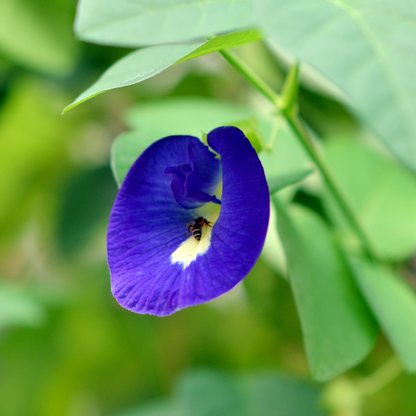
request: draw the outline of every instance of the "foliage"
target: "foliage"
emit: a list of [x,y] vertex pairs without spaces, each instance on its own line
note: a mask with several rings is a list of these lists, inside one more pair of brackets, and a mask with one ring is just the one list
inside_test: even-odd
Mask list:
[[[0,384],[0,414],[7,416],[55,415],[59,414],[137,416],[216,415],[313,415],[354,413],[365,415],[415,414],[416,282],[416,133],[415,40],[416,16],[412,2],[332,0],[118,0],[79,0],[77,9],[72,1],[50,0],[38,2],[4,0],[0,6],[0,200],[0,350],[2,365]],[[150,144],[167,135],[193,135],[201,138],[219,125],[234,125],[243,130],[260,157],[272,197],[272,215],[262,256],[244,283],[215,301],[162,318],[135,315],[121,309],[111,296],[105,249],[105,231],[112,202],[131,165]],[[74,41],[71,26],[75,16],[75,36],[94,45]],[[19,20],[18,30],[11,23]]]

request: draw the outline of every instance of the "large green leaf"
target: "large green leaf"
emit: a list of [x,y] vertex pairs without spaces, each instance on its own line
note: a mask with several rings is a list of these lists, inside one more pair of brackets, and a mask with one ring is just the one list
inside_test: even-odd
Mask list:
[[79,0],[75,28],[76,32],[81,39],[95,43],[119,46],[132,47],[185,41],[250,27],[254,25],[253,0],[144,0],[138,1],[120,0],[116,1],[108,0]]
[[258,373],[238,379],[233,378],[224,373],[207,370],[195,370],[185,374],[179,382],[176,395],[178,403],[182,405],[182,415],[187,416],[298,416],[321,416],[325,414],[319,407],[319,390],[305,383],[274,373]]
[[138,50],[129,54],[118,61],[109,68],[103,74],[93,85],[76,98],[76,100],[65,108],[64,112],[89,99],[108,90],[119,88],[135,84],[150,78],[175,64],[205,55],[226,48],[236,47],[245,43],[255,41],[261,38],[258,32],[254,30],[247,30],[217,37],[208,41],[198,42],[188,44],[156,46]]
[[113,416],[183,416],[178,411],[175,406],[171,401],[163,400],[158,400],[160,401],[150,403],[150,404],[138,407],[138,408],[125,411],[118,413]]
[[392,271],[379,265],[369,263],[362,260],[354,259],[353,262],[356,279],[373,312],[394,349],[401,359],[407,370],[412,372],[416,372],[416,297],[415,289],[408,285],[403,278]]
[[194,51],[205,42],[199,42],[191,44],[158,46],[141,49],[127,55],[108,68],[96,82],[80,95],[69,105],[65,107],[64,112],[93,97],[106,91],[131,85],[145,80],[156,75],[174,64],[187,55]]
[[257,373],[239,378],[233,377],[227,373],[205,369],[194,369],[182,375],[177,383],[173,400],[169,401],[160,401],[121,413],[117,413],[117,416],[235,416],[323,416],[327,413],[321,409],[319,404],[320,390],[304,382],[283,375],[270,372]]
[[72,24],[74,4],[68,0],[57,1],[49,0],[0,0],[0,51],[11,60],[26,67],[51,74],[64,74],[69,72],[75,63],[76,47],[72,33]]
[[270,373],[261,373],[246,377],[243,381],[248,398],[249,397],[252,404],[251,408],[253,409],[252,416],[322,416],[326,414],[320,406],[320,390],[307,383],[279,374]]
[[267,34],[271,36],[278,46],[297,57],[310,63],[347,93],[354,103],[359,116],[365,120],[397,157],[416,171],[416,89],[413,75],[416,71],[416,42],[416,9],[413,2],[398,2],[394,0],[363,0],[359,2],[352,0],[335,0],[331,2],[323,0],[259,0],[261,24]]
[[121,134],[113,144],[111,163],[117,182],[121,184],[130,167],[141,153],[152,143],[164,137],[172,135],[191,135],[199,137],[217,127],[235,121],[249,118],[252,113],[248,108],[218,100],[192,97],[193,98],[177,98],[152,102],[131,108],[127,114],[127,123],[133,130]]
[[239,387],[235,380],[224,374],[207,370],[200,370],[191,372],[183,376],[179,382],[177,388],[177,397],[181,405],[184,415],[189,416],[249,416],[250,414],[247,404],[247,400],[243,391]]
[[375,324],[355,285],[354,281],[333,239],[328,228],[318,216],[304,208],[293,208],[288,212],[279,202],[277,205],[279,218],[278,225],[286,255],[290,279],[300,317],[308,361],[312,375],[317,380],[324,381],[334,377],[359,363],[372,349],[377,333]]
[[314,171],[310,169],[304,169],[287,174],[281,176],[271,177],[268,179],[269,191],[271,195],[286,187],[301,181],[311,174]]
[[[273,188],[279,189],[279,180],[285,176],[288,181],[292,175],[298,175],[302,172],[310,172],[311,165],[309,159],[304,150],[290,128],[283,121],[279,125],[276,137],[271,148],[266,148],[259,156],[266,174],[268,181],[273,182]],[[269,134],[265,136],[269,139]],[[293,177],[292,179],[297,179]]]
[[[370,239],[377,252],[381,255],[395,261],[406,259],[416,252],[416,180],[412,174],[390,159],[360,142],[345,139],[330,141],[325,148],[325,156],[328,164]],[[354,237],[345,223],[328,191],[325,195],[330,214],[341,227],[349,241],[353,243]]]

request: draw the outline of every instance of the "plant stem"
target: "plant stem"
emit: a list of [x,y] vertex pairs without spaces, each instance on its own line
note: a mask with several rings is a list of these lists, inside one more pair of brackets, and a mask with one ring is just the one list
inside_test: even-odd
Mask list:
[[280,96],[265,82],[248,66],[241,59],[231,52],[227,50],[220,50],[219,52],[223,55],[226,60],[242,75],[260,92],[265,96],[277,107],[280,100]]
[[376,258],[376,253],[371,243],[349,203],[341,190],[324,160],[314,146],[312,141],[302,123],[297,115],[295,98],[296,94],[298,69],[297,64],[292,69],[289,74],[288,81],[283,90],[289,92],[288,97],[278,95],[248,66],[237,56],[231,52],[223,49],[221,53],[228,62],[256,88],[260,92],[268,98],[285,118],[290,127],[309,155],[316,165],[329,189],[348,223],[359,239],[368,257],[372,259]]
[[363,229],[359,221],[349,203],[326,164],[324,160],[314,146],[310,138],[297,115],[286,117],[287,122],[317,167],[321,174],[332,195],[336,201],[344,216],[355,233],[360,240],[364,250],[369,258],[376,258],[376,253],[371,243]]
[[368,396],[373,394],[377,392],[386,386],[396,378],[400,375],[403,370],[403,366],[397,356],[393,356],[372,374],[369,376],[357,381],[356,384],[362,396]]

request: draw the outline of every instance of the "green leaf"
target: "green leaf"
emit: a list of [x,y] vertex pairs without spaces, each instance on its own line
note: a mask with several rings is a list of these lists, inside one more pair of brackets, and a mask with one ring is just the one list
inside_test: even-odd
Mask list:
[[74,41],[72,33],[73,5],[71,1],[35,0],[0,0],[0,51],[10,60],[24,66],[50,74],[59,75],[68,74],[75,64],[77,45]]
[[416,14],[413,2],[398,2],[394,0],[365,0],[358,2],[351,0],[333,0],[332,2],[320,0],[259,0],[261,25],[267,35],[271,36],[278,47],[309,63],[342,89],[352,100],[354,108],[360,118],[364,119],[397,157],[414,170],[416,169],[416,90],[412,74],[416,73],[416,44],[410,40],[416,39]]
[[[228,102],[207,98],[191,97],[189,98],[175,98],[159,100],[130,108],[126,115],[127,125],[133,130],[121,134],[113,143],[111,155],[111,164],[116,181],[120,185],[131,166],[140,154],[153,143],[163,137],[184,134],[199,137],[217,127],[225,125],[233,125],[234,120],[248,119],[254,115],[251,109]],[[292,174],[299,174],[307,171],[308,162],[303,150],[286,126],[282,126],[275,141],[274,149],[261,152],[259,156],[265,170],[266,178],[273,180],[287,175],[288,180]],[[264,137],[268,137],[272,129],[272,121],[259,115],[255,115],[258,121],[258,134]]]
[[244,44],[261,40],[264,38],[256,29],[251,29],[249,30],[239,31],[216,37],[212,39],[205,43],[193,52],[181,59],[176,63],[179,63],[205,55],[211,53],[224,49],[235,48]]
[[[249,118],[252,113],[248,108],[218,100],[192,97],[193,98],[177,98],[152,102],[132,108],[127,112],[127,123],[133,130],[120,135],[113,144],[111,162],[113,174],[120,185],[131,166],[137,158],[149,145],[163,137],[174,135],[192,135],[197,137],[219,126],[229,124],[232,120]],[[266,132],[270,129],[270,124],[263,120],[260,124],[260,130]]]
[[95,43],[117,46],[132,47],[185,41],[250,27],[255,25],[254,18],[253,2],[249,0],[144,0],[138,1],[120,0],[116,2],[110,0],[79,0],[75,25],[75,30],[78,36],[83,40]]
[[246,405],[246,398],[243,392],[232,378],[222,373],[205,370],[191,372],[185,375],[178,381],[176,397],[182,405],[184,415],[189,416],[249,416],[250,414]]
[[314,171],[310,169],[304,169],[298,171],[287,174],[282,176],[268,178],[268,182],[269,190],[270,194],[273,194],[286,187],[301,181],[312,173]]
[[373,347],[377,333],[375,324],[355,285],[354,281],[325,223],[316,215],[304,208],[294,206],[288,213],[281,204],[277,202],[279,231],[286,254],[290,279],[302,326],[307,357],[312,375],[316,380],[323,381],[331,379],[354,366],[363,360]]
[[[208,133],[210,130],[236,119],[243,119],[248,118],[253,115],[253,110],[248,107],[231,102],[213,98],[195,97],[179,97],[155,100],[139,105],[131,107],[127,110],[125,117],[127,125],[132,129],[136,129],[141,130],[146,133],[146,138],[142,138],[148,141],[149,145],[155,141],[167,135],[178,135],[183,134],[197,136],[201,136],[202,132]],[[259,117],[259,128],[262,133],[268,132],[271,127],[269,121]],[[147,137],[148,132],[152,137]]]
[[118,186],[120,187],[127,173],[135,161],[140,155],[152,142],[146,140],[147,136],[143,137],[142,131],[134,130],[133,131],[125,132],[119,135],[112,144],[110,157],[111,161],[110,161],[112,172]]
[[416,372],[416,296],[415,289],[411,287],[405,282],[403,278],[392,271],[379,265],[373,264],[360,259],[354,259],[352,262],[356,279],[366,299],[379,323],[390,342],[393,348],[399,356],[407,370],[411,372]]
[[157,401],[148,405],[117,414],[117,416],[235,416],[322,416],[327,414],[321,410],[319,404],[320,390],[304,382],[278,374],[270,372],[255,373],[241,378],[234,377],[224,372],[202,369],[194,370],[184,373],[176,384],[174,400],[170,401]]
[[205,42],[198,42],[198,43],[179,45],[170,45],[158,46],[141,49],[127,55],[108,68],[96,82],[79,96],[69,105],[62,111],[65,112],[83,102],[106,91],[131,85],[145,80],[156,75],[176,63],[182,58],[195,50]]
[[135,409],[130,410],[121,412],[116,414],[115,416],[183,416],[177,411],[175,405],[169,401],[165,400],[159,400],[161,401],[154,402],[147,405],[141,406]]
[[106,91],[131,85],[138,83],[154,76],[175,64],[226,48],[231,48],[239,46],[245,43],[255,41],[260,39],[258,32],[254,30],[248,30],[220,36],[211,40],[203,42],[197,42],[189,44],[156,46],[138,50],[127,55],[108,68],[96,82],[79,96],[69,105],[63,111],[64,113],[70,109],[91,98]]
[[[403,260],[411,256],[416,250],[416,180],[411,173],[377,151],[360,142],[347,138],[343,140],[330,140],[325,148],[325,155],[327,163],[344,192],[377,252],[384,257],[396,261]],[[355,244],[354,237],[345,223],[329,193],[325,192],[325,201],[335,222],[341,226],[345,236],[351,244]]]
[[251,416],[322,416],[326,414],[320,407],[320,390],[308,384],[289,377],[278,374],[270,373],[252,375],[243,380],[245,385],[247,394],[252,404],[251,408],[254,409]]
[[278,178],[292,175],[302,171],[310,171],[310,161],[304,150],[290,128],[285,123],[281,123],[278,127],[277,133],[273,132],[276,136],[271,149],[267,147],[260,153],[259,157],[264,168],[267,180],[274,181]]
[[[287,268],[286,259],[280,236],[279,237],[278,230],[277,213],[274,204],[270,204],[270,215],[268,228],[264,245],[262,250],[261,257],[268,265],[271,268],[280,276],[287,279]],[[289,193],[289,198],[292,198],[292,193]]]
[[270,372],[259,373],[237,379],[225,373],[208,370],[193,370],[182,376],[178,383],[176,397],[178,403],[182,405],[182,415],[187,416],[298,416],[321,416],[326,414],[319,409],[319,390],[307,384],[288,377]]

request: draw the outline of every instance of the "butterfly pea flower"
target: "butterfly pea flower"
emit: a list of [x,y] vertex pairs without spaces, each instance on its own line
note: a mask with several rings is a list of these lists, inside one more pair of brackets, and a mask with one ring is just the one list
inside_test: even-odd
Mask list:
[[110,216],[107,241],[108,262],[111,275],[112,294],[123,307],[136,313],[166,316],[186,307],[204,303],[230,290],[248,274],[259,256],[265,240],[269,217],[269,192],[263,169],[256,152],[242,132],[234,127],[219,127],[210,132],[207,137],[209,147],[193,136],[170,136],[157,141],[145,150],[132,166],[121,186]]

